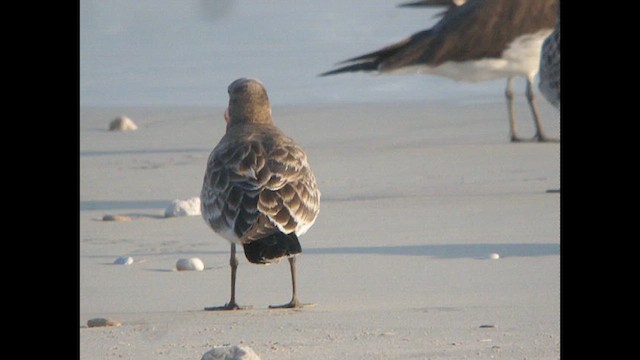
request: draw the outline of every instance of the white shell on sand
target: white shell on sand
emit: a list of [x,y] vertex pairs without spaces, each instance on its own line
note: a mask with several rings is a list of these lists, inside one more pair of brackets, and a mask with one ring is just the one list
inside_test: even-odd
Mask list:
[[133,263],[134,261],[132,257],[125,256],[121,256],[115,259],[114,264],[121,265],[129,265]]
[[186,200],[174,200],[165,210],[165,217],[191,216],[197,216],[201,215],[200,204],[200,197],[193,197]]
[[203,271],[204,269],[204,265],[201,259],[197,258],[191,258],[187,259],[179,259],[176,264],[176,269],[179,271]]
[[137,130],[138,126],[129,118],[125,116],[120,116],[110,122],[109,126],[109,130],[112,131],[122,131]]
[[115,320],[103,318],[94,318],[87,321],[87,326],[91,328],[92,327],[97,327],[116,326],[120,326],[123,324],[120,322]]
[[239,346],[233,345],[231,346],[225,346],[215,347],[203,354],[201,360],[261,360],[257,353],[251,348],[243,345]]
[[493,260],[496,260],[500,258],[500,255],[497,253],[493,253],[489,255],[489,258]]

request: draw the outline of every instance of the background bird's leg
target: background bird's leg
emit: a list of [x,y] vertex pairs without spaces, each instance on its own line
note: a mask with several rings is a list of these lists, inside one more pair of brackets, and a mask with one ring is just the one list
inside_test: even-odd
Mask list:
[[513,142],[522,141],[517,135],[517,128],[514,111],[513,102],[513,97],[514,97],[511,84],[513,79],[510,76],[507,80],[507,84],[505,90],[505,95],[507,103],[507,107],[509,119],[510,131],[510,140]]
[[531,78],[527,77],[526,94],[527,99],[532,115],[536,129],[535,135],[533,139],[541,142],[554,141],[558,141],[558,139],[551,139],[546,137],[542,128],[542,125],[540,121],[536,105],[535,104],[535,98],[532,84],[533,82]]

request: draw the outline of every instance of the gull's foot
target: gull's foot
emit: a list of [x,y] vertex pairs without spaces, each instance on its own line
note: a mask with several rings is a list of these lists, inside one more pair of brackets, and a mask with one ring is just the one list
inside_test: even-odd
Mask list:
[[550,138],[544,135],[538,134],[537,134],[533,137],[532,141],[545,142],[555,142],[559,143],[560,142],[560,138]]
[[538,135],[535,136],[531,138],[522,138],[518,136],[514,135],[511,135],[511,142],[519,143],[532,142],[540,141],[542,140],[538,139]]
[[305,304],[301,303],[296,299],[297,300],[293,300],[286,304],[280,305],[269,305],[270,310],[271,309],[294,309],[309,308],[314,307],[317,305],[315,304]]
[[539,139],[538,141],[538,136],[534,136],[533,138],[523,138],[513,135],[512,135],[510,139],[511,142],[514,143],[527,143],[531,142],[540,141]]
[[225,311],[240,310],[245,310],[254,308],[251,306],[240,306],[235,303],[228,303],[223,306],[209,307],[205,307],[204,311]]
[[554,142],[559,143],[561,139],[557,138],[550,138],[543,135],[536,135],[533,137],[528,139],[526,138],[522,138],[514,136],[511,136],[511,139],[510,139],[512,143],[519,143],[540,142]]
[[521,138],[515,135],[511,135],[510,140],[512,143],[525,142],[529,141],[531,140]]

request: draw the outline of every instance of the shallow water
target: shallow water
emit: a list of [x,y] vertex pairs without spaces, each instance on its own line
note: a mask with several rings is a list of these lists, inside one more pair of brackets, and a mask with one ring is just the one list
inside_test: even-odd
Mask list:
[[[265,83],[273,102],[282,105],[301,104],[453,101],[463,103],[503,102],[504,79],[471,84],[428,75],[394,75],[376,76],[363,73],[318,77],[319,73],[332,69],[335,63],[383,47],[431,26],[438,20],[433,16],[441,10],[401,8],[396,7],[402,0],[251,1],[233,0],[139,0],[134,2],[123,0],[80,0],[80,106],[194,105],[199,106],[221,106],[227,103],[226,86],[238,77],[257,77]],[[513,86],[519,93],[524,91],[524,80],[518,79]]]

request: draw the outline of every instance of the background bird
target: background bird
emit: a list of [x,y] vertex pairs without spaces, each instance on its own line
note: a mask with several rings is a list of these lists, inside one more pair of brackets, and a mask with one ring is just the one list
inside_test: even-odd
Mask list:
[[543,130],[535,103],[532,84],[539,67],[541,46],[543,41],[553,30],[559,4],[557,0],[468,0],[459,5],[461,1],[425,0],[410,5],[433,6],[447,6],[440,20],[432,28],[416,33],[401,41],[370,53],[352,58],[339,63],[345,65],[337,69],[320,74],[322,76],[358,71],[388,73],[424,73],[448,77],[456,80],[474,82],[506,77],[507,81],[505,92],[510,128],[510,141],[523,141],[518,135],[513,105],[512,77],[521,76],[526,79],[526,95],[536,130],[534,141],[557,141],[546,136]]
[[276,127],[272,119],[270,102],[263,84],[259,80],[242,78],[231,83],[228,88],[229,104],[225,114],[226,132],[209,157],[201,193],[201,208],[203,218],[213,230],[231,243],[231,299],[225,306],[206,308],[206,310],[228,310],[241,309],[235,298],[235,284],[238,261],[236,255],[236,245],[242,245],[246,257],[251,263],[268,264],[287,257],[290,264],[292,284],[292,300],[284,305],[271,307],[295,308],[302,306],[296,295],[295,256],[302,252],[298,237],[303,234],[314,224],[319,211],[320,193],[303,149]]
[[560,36],[560,17],[558,13],[556,26],[553,32],[543,43],[541,52],[539,74],[540,81],[539,88],[544,97],[557,108],[560,108],[560,92],[561,72],[560,57],[561,53]]

